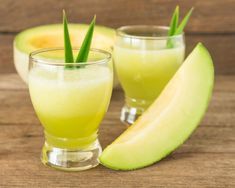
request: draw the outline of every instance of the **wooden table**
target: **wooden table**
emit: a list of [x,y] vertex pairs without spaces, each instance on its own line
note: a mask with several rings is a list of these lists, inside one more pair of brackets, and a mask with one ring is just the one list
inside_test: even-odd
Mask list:
[[[234,89],[235,76],[217,76],[214,92],[208,111],[200,126],[186,143],[165,159],[158,163],[146,168],[134,171],[123,172],[110,170],[100,165],[93,169],[82,172],[66,172],[58,171],[43,165],[39,158],[43,141],[43,132],[39,122],[35,115],[31,104],[27,87],[16,74],[2,74],[0,77],[0,179],[0,187],[88,187],[176,187],[231,187],[235,187],[235,87]],[[108,112],[101,126],[99,138],[103,147],[105,147],[121,133],[125,130],[125,126],[119,122],[120,109],[123,103],[123,92],[117,89],[113,94],[111,104]]]
[[[0,0],[0,135],[0,188],[19,187],[27,187],[31,188],[40,187],[44,188],[79,187],[95,188],[112,187],[117,188],[128,187],[159,187],[180,188],[185,187],[202,188],[235,187],[235,63],[235,18],[234,14],[235,6],[235,0],[134,0],[72,0],[68,1],[48,0]],[[14,37],[17,33],[24,29],[43,24],[62,23],[61,15],[62,9],[66,10],[70,22],[79,23],[89,23],[95,13],[97,17],[97,24],[116,28],[124,25],[143,24],[168,25],[173,10],[177,4],[180,5],[181,17],[194,5],[195,9],[185,30],[186,36],[187,54],[200,41],[206,45],[213,57],[216,73],[216,83],[212,100],[207,113],[200,126],[186,143],[165,159],[158,163],[149,167],[135,171],[123,172],[110,170],[102,166],[83,172],[72,173],[57,171],[42,165],[39,158],[43,141],[42,129],[32,107],[26,85],[20,79],[16,74],[13,63],[12,45]],[[114,91],[109,110],[102,124],[100,132],[100,141],[104,148],[117,137],[126,127],[119,122],[120,109],[123,104],[123,93],[119,90]]]

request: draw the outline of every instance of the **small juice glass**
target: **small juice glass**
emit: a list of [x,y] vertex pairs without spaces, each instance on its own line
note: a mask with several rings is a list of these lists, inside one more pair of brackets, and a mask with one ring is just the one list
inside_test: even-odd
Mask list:
[[[64,63],[64,48],[50,48],[36,51],[30,54],[29,75],[29,90],[32,103],[36,113],[40,121],[44,128],[45,142],[42,151],[41,159],[44,164],[58,169],[72,171],[78,171],[88,169],[94,167],[99,164],[98,159],[101,152],[101,147],[97,138],[99,126],[107,110],[109,104],[112,91],[113,75],[111,56],[108,52],[96,49],[91,49],[89,53],[88,62],[78,63]],[[75,54],[80,49],[73,49]]]
[[134,26],[124,26],[117,29],[113,55],[114,59],[114,62],[118,77],[125,94],[125,105],[122,109],[121,114],[121,121],[128,124],[132,124],[149,106],[159,95],[168,82],[172,77],[183,62],[185,51],[184,34],[172,36],[168,36],[169,27],[159,26],[136,25]]

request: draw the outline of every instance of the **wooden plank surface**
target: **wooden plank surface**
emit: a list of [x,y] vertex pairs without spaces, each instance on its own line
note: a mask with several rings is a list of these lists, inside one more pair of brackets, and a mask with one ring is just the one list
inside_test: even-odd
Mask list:
[[16,33],[24,29],[42,24],[61,23],[61,10],[66,9],[70,22],[83,23],[88,23],[94,14],[97,14],[97,23],[116,28],[122,25],[135,24],[146,24],[167,25],[170,19],[174,7],[179,3],[181,10],[183,16],[189,8],[194,5],[195,9],[186,30],[187,36],[187,51],[189,52],[198,41],[203,42],[210,50],[214,60],[217,74],[235,74],[235,68],[234,64],[235,54],[235,16],[234,12],[235,8],[235,0],[175,0],[137,0],[133,1],[119,0],[114,1],[104,0],[88,0],[84,1],[72,0],[68,1],[46,0],[22,0],[18,1],[12,0],[0,0],[0,17],[5,19],[0,19],[0,73],[11,73],[16,71],[13,65],[12,48],[13,37]]
[[[203,42],[210,51],[212,55],[214,62],[216,70],[216,74],[235,74],[235,68],[234,64],[235,54],[235,35],[193,35],[187,34],[186,39],[187,53],[189,53],[194,47],[197,43],[198,42]],[[0,35],[0,73],[11,73],[15,72],[15,69],[13,63],[13,52],[12,47],[14,36],[14,35]]]
[[71,22],[89,22],[95,13],[97,16],[97,23],[113,27],[130,24],[158,24],[168,25],[172,12],[177,4],[180,5],[181,11],[183,15],[193,6],[196,7],[191,20],[187,28],[187,32],[220,33],[228,33],[235,32],[235,19],[234,14],[235,4],[235,0],[174,0],[176,1],[168,0],[134,0],[136,1],[118,0],[113,1],[107,0],[72,0],[68,1],[48,0],[0,0],[0,17],[5,19],[0,19],[0,31],[5,32],[12,32],[19,31],[26,28],[42,24],[56,23],[61,22],[61,10],[66,9]]
[[[100,165],[96,168],[87,171],[70,173],[58,171],[44,166],[40,162],[39,157],[43,141],[43,137],[42,128],[34,113],[30,100],[26,85],[25,86],[16,74],[2,74],[0,77],[0,179],[0,187],[41,187],[45,188],[50,187],[124,187],[174,187],[178,188],[185,187],[211,187],[215,188],[220,187],[235,187],[235,112],[235,87],[234,89],[235,76],[216,76],[216,83],[212,100],[206,115],[200,126],[186,143],[167,158],[160,162],[147,168],[134,171],[124,172],[110,170]],[[107,146],[114,139],[125,130],[125,126],[119,122],[119,115],[120,109],[123,103],[123,93],[119,90],[115,90],[113,95],[110,107],[100,129],[100,140],[103,147]]]
[[[235,187],[235,91],[234,85],[235,81],[235,68],[234,64],[235,54],[235,0],[154,0],[137,0],[133,1],[119,0],[114,1],[104,0],[72,0],[68,1],[48,0],[0,0],[0,48],[0,187],[41,187],[45,188],[56,187],[147,187],[174,187],[178,188],[185,187],[216,187]],[[71,22],[83,22],[88,23],[94,14],[97,14],[99,24],[116,28],[122,25],[135,24],[149,24],[164,25],[168,24],[172,11],[177,4],[179,4],[183,15],[190,7],[194,6],[195,10],[186,30],[187,51],[189,52],[197,42],[201,41],[208,47],[214,60],[217,75],[213,98],[206,115],[200,126],[186,143],[172,154],[162,161],[150,167],[135,171],[123,172],[110,170],[100,165],[96,168],[84,172],[68,173],[55,170],[42,165],[39,158],[43,140],[42,128],[36,116],[32,107],[26,85],[16,75],[13,63],[12,44],[15,34],[23,29],[43,24],[61,23],[61,10],[65,8]],[[111,142],[121,133],[125,130],[125,126],[120,123],[119,118],[120,112],[123,102],[123,93],[119,90],[115,90],[113,96],[109,110],[101,126],[100,133],[100,140],[103,148]]]

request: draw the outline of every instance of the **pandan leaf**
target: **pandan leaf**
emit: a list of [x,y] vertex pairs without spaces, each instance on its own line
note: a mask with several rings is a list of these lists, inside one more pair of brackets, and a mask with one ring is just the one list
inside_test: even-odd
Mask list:
[[64,36],[64,45],[65,61],[67,63],[73,63],[74,61],[72,48],[71,44],[70,39],[68,28],[68,23],[65,11],[63,9],[63,20]]
[[[179,6],[176,6],[176,7],[172,16],[170,24],[170,28],[168,32],[168,36],[172,36],[174,35],[178,25],[179,13]],[[174,45],[173,41],[174,42],[170,37],[167,41],[167,48],[172,48]]]
[[[179,8],[177,5],[171,19],[169,33],[168,31],[168,36],[172,36],[177,35],[182,33],[184,29],[188,22],[194,8],[191,8],[189,12],[186,15],[181,22],[179,26],[178,27],[179,12]],[[170,38],[167,41],[167,48],[173,48],[174,46],[174,39]]]
[[179,26],[178,27],[175,32],[175,35],[180,34],[182,33],[190,17],[192,13],[194,8],[191,8],[190,10],[183,19]]
[[178,25],[179,13],[179,6],[176,6],[176,7],[172,16],[170,24],[170,29],[168,33],[168,37],[169,36],[175,35],[174,34],[176,30]]
[[82,62],[86,62],[88,58],[89,53],[92,40],[94,29],[96,18],[96,17],[95,15],[89,27],[85,37],[83,41],[82,45],[80,49],[76,59],[76,63]]

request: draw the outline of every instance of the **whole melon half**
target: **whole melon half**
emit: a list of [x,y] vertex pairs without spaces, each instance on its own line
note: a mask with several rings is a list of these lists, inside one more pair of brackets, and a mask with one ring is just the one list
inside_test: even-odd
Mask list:
[[[50,25],[45,25],[31,28],[23,31],[16,35],[14,42],[14,63],[17,71],[21,78],[27,83],[29,57],[29,53],[38,49],[44,48],[55,47],[63,47],[63,28],[62,24],[54,24]],[[96,25],[95,28],[91,47],[94,48],[102,49],[107,51],[112,52],[112,48],[114,41],[115,34],[115,30],[111,28]],[[83,40],[89,25],[85,24],[69,24],[69,29],[71,42],[73,47],[80,47]],[[114,88],[118,84],[117,79],[115,79],[114,84]]]

